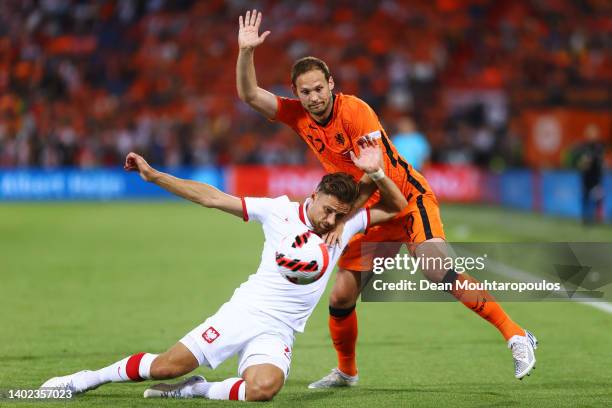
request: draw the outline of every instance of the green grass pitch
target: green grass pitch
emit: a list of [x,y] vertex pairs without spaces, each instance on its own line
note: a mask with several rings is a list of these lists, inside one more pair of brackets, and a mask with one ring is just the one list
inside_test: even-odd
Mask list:
[[[138,351],[162,352],[218,308],[258,265],[262,239],[259,225],[185,203],[167,202],[163,203],[29,204],[4,204],[0,206],[0,389],[35,388],[48,378],[87,368],[96,369]],[[335,354],[327,333],[327,297],[322,298],[304,333],[296,339],[290,377],[271,405],[321,407],[396,407],[400,406],[471,407],[534,406],[541,407],[612,406],[612,315],[577,303],[505,303],[506,310],[520,323],[534,332],[540,340],[537,370],[522,383],[514,379],[511,356],[498,332],[460,304],[397,303],[361,304],[358,308],[360,327],[358,358],[361,380],[357,388],[329,391],[308,391],[307,384],[327,373],[335,365]],[[486,207],[445,205],[442,214],[450,241],[604,241],[612,239],[612,227],[583,228],[576,222]],[[178,401],[152,401],[141,398],[147,383],[107,385],[69,402],[20,402],[0,401],[1,406],[135,407],[140,406],[235,406],[235,403],[200,400]],[[196,371],[214,381],[236,375],[236,362],[233,358],[214,371],[200,369]]]

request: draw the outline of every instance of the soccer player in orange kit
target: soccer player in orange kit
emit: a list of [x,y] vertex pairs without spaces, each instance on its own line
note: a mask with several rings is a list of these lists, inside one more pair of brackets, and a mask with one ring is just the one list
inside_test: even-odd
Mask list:
[[[257,85],[254,63],[254,49],[263,43],[270,32],[259,33],[262,15],[254,9],[239,17],[239,53],[237,61],[237,86],[239,98],[269,119],[287,124],[307,143],[327,172],[345,172],[351,174],[365,191],[374,191],[373,185],[351,161],[350,153],[361,139],[380,140],[385,154],[385,173],[395,182],[407,199],[408,207],[399,217],[353,237],[338,264],[338,271],[330,299],[329,329],[338,358],[338,365],[330,374],[311,384],[308,388],[324,388],[355,385],[358,380],[355,352],[357,333],[356,302],[360,292],[362,273],[371,271],[373,256],[394,256],[403,243],[407,245],[413,256],[430,257],[444,257],[447,252],[443,227],[436,198],[424,177],[402,158],[391,143],[373,110],[363,101],[355,96],[333,93],[334,82],[326,63],[314,57],[305,57],[295,62],[291,72],[292,90],[297,99],[284,98],[273,94]],[[487,291],[471,291],[455,289],[449,291],[454,297],[497,328],[503,336],[512,352],[515,368],[515,377],[522,380],[534,367],[537,342],[534,336],[514,322]],[[423,268],[423,273],[430,281],[454,284],[458,281],[476,281],[466,273],[458,274],[452,269]],[[380,195],[376,192],[356,205],[370,206],[378,200]],[[382,243],[378,245],[361,246],[363,243]],[[334,235],[327,242],[333,243]]]

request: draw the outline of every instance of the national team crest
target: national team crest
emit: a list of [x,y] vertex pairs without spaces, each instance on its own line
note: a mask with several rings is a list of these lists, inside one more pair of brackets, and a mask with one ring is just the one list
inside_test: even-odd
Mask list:
[[202,334],[203,339],[209,344],[215,341],[220,335],[220,334],[215,328],[211,326]]

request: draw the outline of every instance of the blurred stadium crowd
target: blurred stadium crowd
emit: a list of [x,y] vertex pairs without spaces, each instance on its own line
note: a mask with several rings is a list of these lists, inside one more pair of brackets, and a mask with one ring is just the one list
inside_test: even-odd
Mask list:
[[[236,98],[235,81],[238,16],[256,5],[251,1],[131,0],[10,0],[0,2],[0,167],[39,166],[49,168],[65,166],[90,167],[120,165],[126,152],[136,150],[158,165],[222,165],[230,163],[299,164],[314,162],[301,142],[290,130],[261,118]],[[454,0],[312,1],[304,2],[268,0],[255,3],[264,15],[262,29],[273,32],[255,55],[259,84],[279,94],[290,95],[289,73],[292,62],[303,55],[315,55],[328,62],[340,92],[358,95],[376,110],[391,135],[406,116],[414,118],[431,145],[432,160],[440,162],[466,162],[488,167],[500,162],[512,165],[522,165],[521,130],[513,118],[525,106],[576,106],[598,110],[610,110],[608,89],[612,89],[612,3],[608,0]]]

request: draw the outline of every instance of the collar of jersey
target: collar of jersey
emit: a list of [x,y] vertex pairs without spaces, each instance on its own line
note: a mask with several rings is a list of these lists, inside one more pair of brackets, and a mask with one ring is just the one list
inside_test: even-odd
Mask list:
[[329,116],[325,121],[325,122],[321,123],[317,122],[311,115],[311,119],[315,122],[315,124],[323,128],[328,126],[331,122],[336,113],[337,103],[336,99],[337,99],[335,94],[332,94],[332,110]]
[[303,203],[300,204],[299,209],[299,215],[300,221],[304,224],[311,230],[313,230],[313,227],[307,215],[307,210],[313,200],[310,197],[305,199]]

